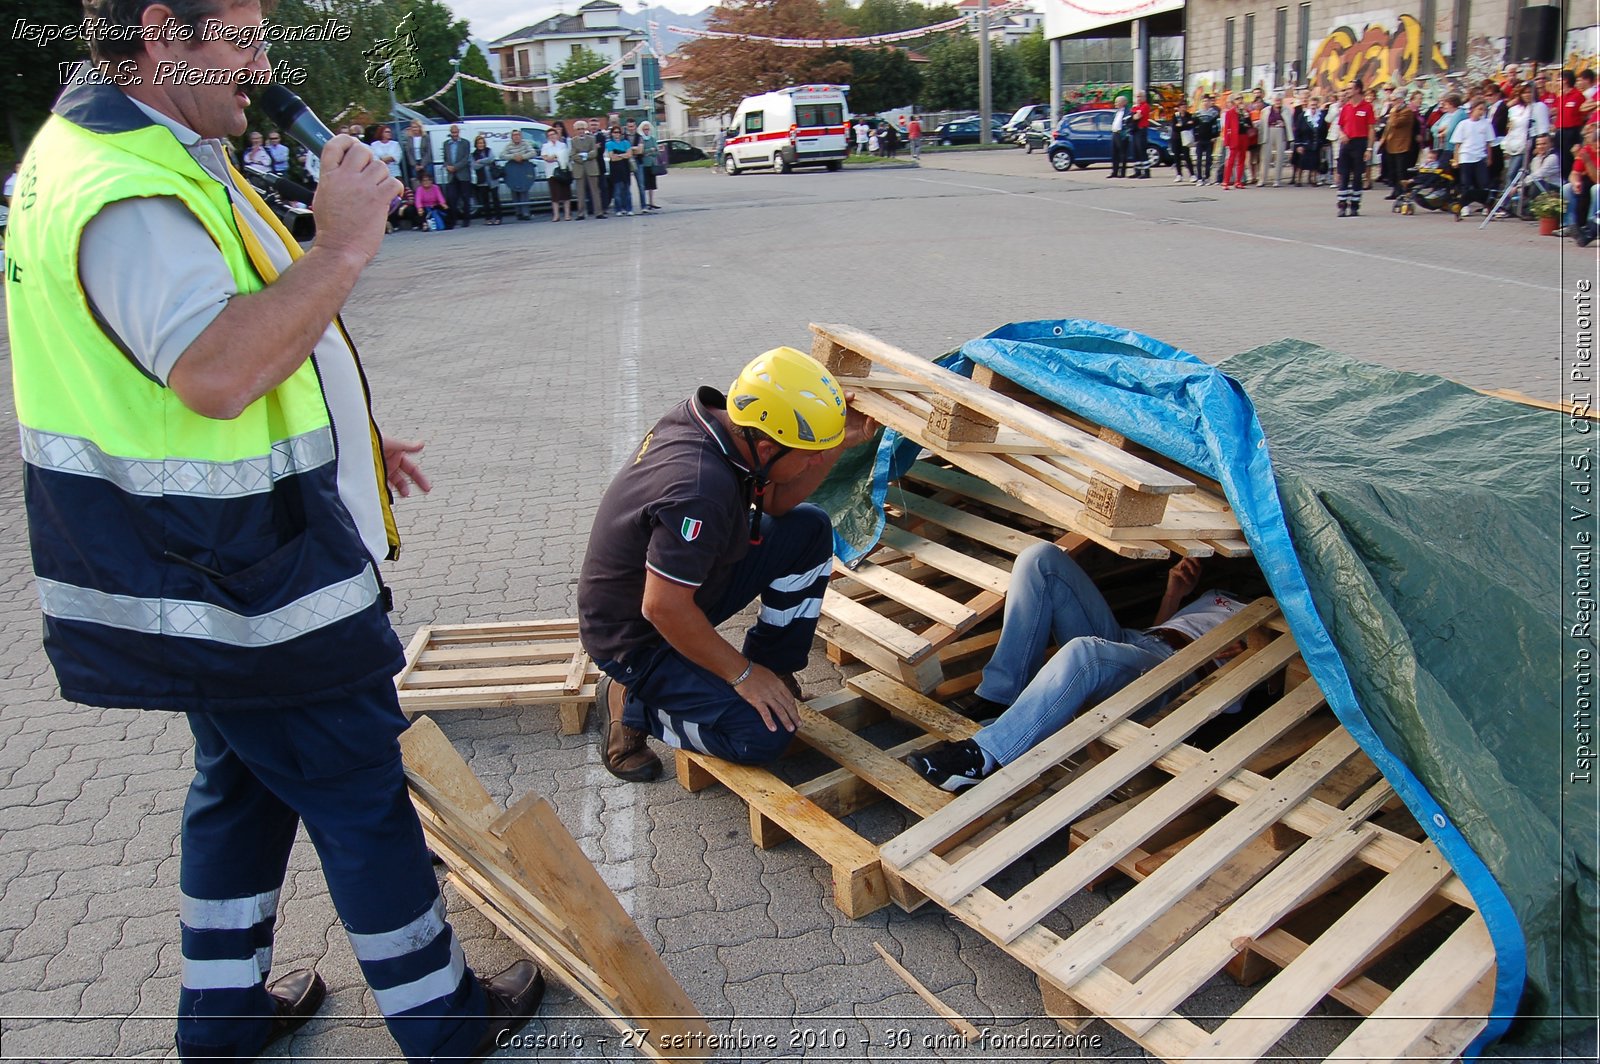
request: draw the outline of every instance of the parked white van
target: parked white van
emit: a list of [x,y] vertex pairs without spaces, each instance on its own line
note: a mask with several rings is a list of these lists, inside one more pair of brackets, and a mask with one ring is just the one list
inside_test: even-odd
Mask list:
[[739,105],[722,155],[725,172],[736,175],[743,170],[769,168],[785,174],[798,166],[825,166],[830,170],[839,170],[848,154],[847,96],[848,86],[818,84],[797,86],[746,98]]
[[[512,130],[520,128],[524,140],[542,148],[547,139],[548,125],[529,118],[491,116],[487,117],[469,117],[455,123],[425,123],[424,128],[430,139],[434,156],[434,175],[436,183],[444,184],[447,177],[443,164],[443,147],[452,125],[459,125],[461,137],[471,147],[479,135],[485,136],[487,146],[498,160],[502,149],[509,143]],[[528,195],[528,202],[537,205],[548,205],[550,200],[548,185],[548,167],[540,160],[534,164],[536,176]],[[512,202],[509,187],[502,182],[499,194],[504,205]],[[396,140],[405,136],[402,126]]]

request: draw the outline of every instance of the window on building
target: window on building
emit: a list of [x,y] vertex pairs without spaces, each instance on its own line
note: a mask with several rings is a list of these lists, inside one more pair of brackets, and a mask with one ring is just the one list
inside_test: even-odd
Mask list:
[[639,106],[641,93],[640,88],[641,83],[639,77],[624,77],[623,82],[624,106]]
[[1227,88],[1236,88],[1235,53],[1235,41],[1236,21],[1234,17],[1225,18],[1224,55],[1223,86]]
[[1288,26],[1288,8],[1280,7],[1275,10],[1274,21],[1274,35],[1272,69],[1272,83],[1275,88],[1282,88],[1287,80],[1287,72],[1285,66]]
[[1132,80],[1133,50],[1131,39],[1125,34],[1114,38],[1089,38],[1062,40],[1062,76],[1064,85],[1072,87],[1090,87],[1128,84]]
[[[1451,46],[1452,50],[1449,58],[1451,69],[1465,69],[1469,50],[1468,23],[1471,13],[1471,0],[1454,0],[1454,20]],[[1432,53],[1422,53],[1427,55]]]
[[585,47],[580,43],[573,43],[569,46],[570,50],[569,55],[575,56]]
[[1154,85],[1169,84],[1183,84],[1184,39],[1181,35],[1168,37],[1151,37],[1149,41],[1149,61],[1148,74],[1149,82]]
[[1311,79],[1310,72],[1311,50],[1311,2],[1299,4],[1298,61],[1298,77],[1301,82],[1309,83]]
[[1254,58],[1255,13],[1245,13],[1243,24],[1242,56],[1243,78],[1240,88],[1253,88],[1255,83]]
[[518,72],[520,76],[525,77],[529,75],[530,71],[530,57],[528,49],[517,49],[517,62]]
[[516,71],[514,56],[511,52],[500,53],[501,71],[501,76],[502,80],[508,80],[515,75]]

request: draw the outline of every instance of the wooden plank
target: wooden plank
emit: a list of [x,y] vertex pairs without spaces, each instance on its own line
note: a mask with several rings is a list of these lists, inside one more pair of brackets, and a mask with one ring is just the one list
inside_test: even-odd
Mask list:
[[992,419],[1089,464],[1113,480],[1140,491],[1167,494],[1195,490],[1192,483],[1118,449],[1080,430],[1075,430],[1011,398],[984,389],[967,378],[846,325],[811,324],[813,332],[837,344],[867,356],[876,366],[886,366],[909,378],[926,383],[939,392]]
[[574,652],[581,649],[581,642],[561,639],[506,646],[472,644],[450,647],[428,647],[418,658],[418,665],[432,667],[469,664],[480,665],[536,664],[545,662],[569,660]]
[[819,620],[817,632],[832,647],[867,664],[880,673],[897,677],[910,686],[923,691],[931,690],[944,680],[943,667],[936,653],[930,653],[916,661],[903,660],[890,651],[861,636],[847,625],[823,615]]
[[928,642],[912,632],[866,607],[830,589],[824,595],[821,610],[822,615],[845,625],[862,637],[875,643],[908,662],[915,662],[932,654],[934,649]]
[[938,490],[947,491],[1000,510],[1043,524],[1052,524],[1053,520],[1048,514],[1019,500],[984,480],[961,469],[945,467],[925,460],[914,463],[904,475],[904,479]]
[[1292,726],[1323,704],[1319,693],[1313,690],[1281,700],[1219,745],[1204,760],[1165,784],[1126,816],[1122,817],[1015,894],[998,911],[1002,921],[987,930],[1003,941],[1013,938],[1029,923],[1033,923],[1093,881],[1157,829],[1211,793],[1219,781],[1235,773],[1249,756],[1250,749],[1261,741]]
[[1125,894],[1070,939],[1070,945],[1049,958],[1046,971],[1063,986],[1068,988],[1130,940],[1157,914],[1212,874],[1253,837],[1301,801],[1320,780],[1355,752],[1358,747],[1348,733],[1341,728],[1291,765],[1249,799],[1232,810],[1181,855]]
[[1558,403],[1535,398],[1516,390],[1507,388],[1493,389],[1479,389],[1474,389],[1484,395],[1539,409],[1563,413],[1571,417],[1584,418],[1592,420],[1600,419],[1600,408],[1589,406],[1580,407],[1576,400],[1568,400]]
[[931,589],[925,584],[909,579],[869,560],[861,562],[853,571],[835,559],[835,572],[848,576],[890,599],[903,605],[932,620],[963,630],[976,620],[976,613],[960,603]]
[[[409,712],[488,708],[503,708],[551,704],[572,698],[574,693],[567,692],[558,684],[537,684],[502,685],[403,692],[399,696],[402,708]],[[593,685],[585,685],[575,695],[592,700],[595,694]]]
[[881,944],[875,942],[874,947],[880,956],[893,972],[938,1015],[943,1018],[960,1034],[965,1042],[970,1044],[981,1039],[982,1035],[978,1029],[935,995],[908,970],[888,953]]
[[1176,538],[1205,539],[1216,537],[1237,537],[1241,532],[1236,518],[1227,513],[1186,512],[1166,513],[1158,523],[1149,525],[1114,525],[1103,520],[1091,511],[1085,511],[1079,520],[1087,530],[1114,540],[1165,539]]
[[1203,1051],[1222,1058],[1254,1059],[1266,1053],[1296,1021],[1334,988],[1373,946],[1453,875],[1450,868],[1431,842],[1418,847],[1409,859],[1372,889],[1275,978],[1261,989],[1210,1037]]
[[1227,964],[1244,947],[1296,907],[1367,844],[1375,829],[1364,823],[1371,807],[1354,810],[1348,818],[1299,848],[1197,934],[1187,940],[1136,983],[1117,1010],[1136,1033],[1142,1033],[1176,1007]]
[[[945,902],[970,891],[1058,832],[1108,794],[1151,765],[1162,754],[1184,741],[1192,732],[1228,707],[1299,652],[1292,638],[1285,635],[1225,679],[1146,730],[1146,741],[1125,746],[1081,773],[1074,781],[1003,831],[981,849],[954,866],[949,874],[931,887],[931,895]],[[1048,873],[1010,899],[1008,918],[1016,922],[1008,931],[989,929],[1005,940],[1037,921],[1086,883],[1087,878],[1063,892],[1054,889],[1058,879]]]
[[858,919],[888,904],[887,890],[875,847],[765,769],[741,765],[694,753],[686,756],[735,792],[755,812],[777,824],[785,832],[827,862],[833,870],[836,906],[847,916]]
[[869,671],[846,679],[846,684],[852,690],[860,693],[895,716],[944,741],[955,741],[968,738],[979,729],[976,723],[916,691],[885,676]]
[[406,692],[444,688],[466,688],[526,684],[555,684],[558,690],[566,690],[565,680],[568,675],[568,662],[549,664],[484,667],[462,667],[443,669],[419,669],[412,671],[406,682]]
[[927,539],[893,525],[886,525],[882,531],[880,542],[910,555],[941,571],[957,577],[979,588],[1004,595],[1009,588],[1010,574],[1008,570],[976,559],[967,554]]
[[942,811],[914,826],[881,847],[884,858],[892,867],[903,868],[918,857],[931,852],[942,839],[1033,782],[1046,769],[1062,761],[1162,695],[1173,684],[1278,611],[1275,602],[1261,598],[1091,710],[1086,711],[1012,763],[999,769],[980,785],[968,789]]
[[574,638],[579,634],[577,621],[573,619],[542,621],[495,622],[469,625],[436,625],[431,627],[431,641],[434,646],[441,646],[504,641],[523,639]]
[[423,625],[417,630],[408,644],[404,656],[405,664],[393,679],[397,690],[403,687],[409,675],[419,663],[427,646],[430,633],[429,626]]
[[999,523],[940,502],[932,498],[905,492],[897,495],[893,502],[908,514],[931,521],[964,537],[988,545],[1015,557],[1028,548],[1049,541],[1016,530]]
[[814,749],[828,756],[901,805],[920,816],[926,816],[946,805],[954,796],[928,782],[909,766],[888,756],[878,747],[848,731],[802,704],[798,707],[801,720],[796,736]]

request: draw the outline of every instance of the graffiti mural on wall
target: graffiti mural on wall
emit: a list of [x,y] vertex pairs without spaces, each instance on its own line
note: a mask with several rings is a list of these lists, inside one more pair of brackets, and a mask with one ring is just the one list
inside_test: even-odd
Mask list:
[[1392,31],[1385,24],[1369,23],[1360,34],[1347,25],[1337,28],[1318,45],[1311,63],[1310,80],[1313,89],[1329,93],[1344,89],[1359,78],[1368,87],[1382,84],[1405,85],[1421,77],[1446,73],[1449,68],[1441,50],[1436,43],[1426,61],[1422,55],[1422,33],[1420,24],[1414,16],[1402,14],[1399,18],[1399,27]]
[[1600,69],[1600,26],[1591,26],[1578,29],[1572,29],[1567,32],[1563,64],[1563,68],[1577,71],[1588,69]]

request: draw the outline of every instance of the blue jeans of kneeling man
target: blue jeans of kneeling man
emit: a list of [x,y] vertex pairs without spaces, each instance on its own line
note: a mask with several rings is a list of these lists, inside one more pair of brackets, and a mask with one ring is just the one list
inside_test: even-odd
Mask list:
[[[1121,625],[1092,581],[1071,556],[1052,544],[1039,544],[1024,551],[1016,561],[1004,610],[1001,638],[976,693],[981,697],[1010,707],[973,737],[980,747],[1002,765],[1009,763],[1072,720],[1086,706],[1098,703],[1170,657],[1175,650],[1157,636]],[[1043,656],[1053,641],[1061,649],[1046,663]]]
[[[761,541],[735,567],[725,593],[706,613],[712,624],[718,626],[759,597],[762,607],[757,621],[744,638],[743,652],[751,661],[779,673],[800,671],[807,663],[832,563],[832,528],[826,512],[806,503],[779,517],[763,516]],[[770,732],[755,709],[723,678],[693,663],[663,641],[630,653],[626,661],[596,662],[599,667],[627,689],[623,721],[630,727],[645,730],[672,747],[693,750],[738,763],[763,764],[780,757],[793,735],[782,727]]]

